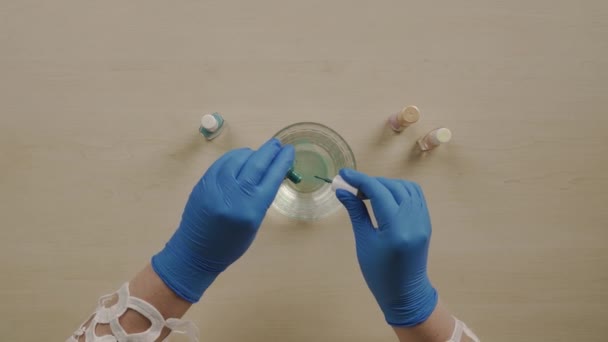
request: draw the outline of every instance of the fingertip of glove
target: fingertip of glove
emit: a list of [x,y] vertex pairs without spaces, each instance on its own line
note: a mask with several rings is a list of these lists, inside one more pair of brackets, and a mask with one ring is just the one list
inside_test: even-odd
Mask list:
[[290,144],[287,144],[283,146],[282,149],[288,152],[295,153],[295,151],[294,146]]
[[288,165],[288,167],[292,167],[294,163],[295,156],[295,152],[293,146],[289,145],[283,146],[277,158]]
[[349,192],[345,190],[341,189],[337,189],[336,192],[336,196],[340,202],[344,203],[348,201],[357,198],[354,196]]
[[348,183],[352,185],[361,183],[362,179],[361,177],[363,174],[353,169],[349,168],[344,168],[339,171],[339,173],[342,177]]
[[352,174],[351,173],[352,169],[348,168],[343,168],[339,170],[339,174],[343,177],[347,177]]

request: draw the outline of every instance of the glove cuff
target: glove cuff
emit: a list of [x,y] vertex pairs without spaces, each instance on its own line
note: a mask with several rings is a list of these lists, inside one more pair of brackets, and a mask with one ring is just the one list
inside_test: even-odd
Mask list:
[[213,282],[220,272],[215,273],[201,270],[185,258],[181,257],[168,243],[162,251],[152,257],[151,264],[154,271],[171,290],[177,295],[183,299],[191,303],[195,303],[199,301],[205,291]]
[[387,323],[392,326],[405,327],[410,327],[418,325],[426,321],[434,311],[438,301],[437,291],[429,284],[422,289],[417,291],[415,297],[405,301],[406,304],[401,303],[401,307],[396,308],[392,307],[387,310],[383,310]]

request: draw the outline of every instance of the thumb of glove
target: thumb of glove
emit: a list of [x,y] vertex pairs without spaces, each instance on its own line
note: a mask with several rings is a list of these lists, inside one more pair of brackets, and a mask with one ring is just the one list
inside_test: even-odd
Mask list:
[[337,189],[336,194],[337,198],[345,207],[348,213],[352,223],[356,238],[360,237],[371,229],[373,229],[370,217],[366,207],[362,200],[358,198],[349,192],[341,189]]

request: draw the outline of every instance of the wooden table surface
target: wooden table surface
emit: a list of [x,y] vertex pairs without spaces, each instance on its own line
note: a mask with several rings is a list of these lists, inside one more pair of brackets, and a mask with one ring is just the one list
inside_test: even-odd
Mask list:
[[[0,333],[5,341],[52,341],[65,339],[91,311],[99,295],[112,291],[142,267],[173,233],[191,187],[217,157],[229,149],[244,146],[256,147],[285,125],[300,121],[317,121],[338,130],[353,148],[361,170],[370,174],[411,179],[420,183],[427,194],[434,230],[429,263],[432,280],[448,306],[486,341],[605,341],[608,337],[608,212],[605,207],[608,200],[608,2],[598,0],[578,1],[317,1],[4,1],[0,1],[0,218]],[[204,341],[395,341],[358,269],[348,217],[343,210],[314,224],[296,223],[271,210],[253,247],[215,283],[188,316],[200,326]],[[411,152],[416,138],[441,124],[454,130],[454,141],[423,157]],[[421,121],[397,136],[384,127],[386,117],[408,103],[421,108]],[[202,113],[221,111],[231,127],[217,140],[207,144],[196,131]]]

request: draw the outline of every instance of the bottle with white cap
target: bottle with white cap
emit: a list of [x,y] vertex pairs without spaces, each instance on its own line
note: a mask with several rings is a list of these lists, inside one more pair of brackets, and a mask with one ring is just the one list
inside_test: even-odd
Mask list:
[[396,132],[400,132],[409,126],[415,123],[419,120],[420,114],[419,109],[415,106],[408,106],[403,108],[400,112],[394,114],[389,117],[388,122],[389,126]]
[[224,118],[218,113],[216,112],[212,114],[207,114],[202,117],[199,132],[208,140],[214,139],[216,137],[220,134],[224,127]]
[[427,151],[432,149],[442,144],[450,141],[452,137],[452,132],[447,128],[438,128],[433,130],[418,140],[418,144],[419,148],[423,151]]

